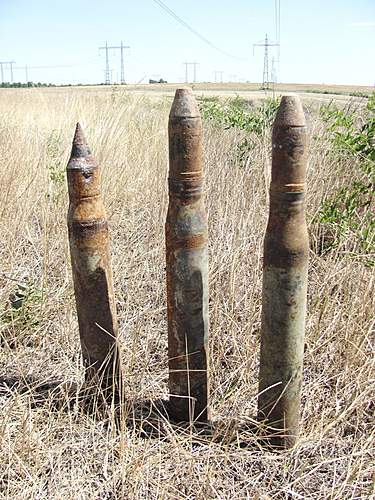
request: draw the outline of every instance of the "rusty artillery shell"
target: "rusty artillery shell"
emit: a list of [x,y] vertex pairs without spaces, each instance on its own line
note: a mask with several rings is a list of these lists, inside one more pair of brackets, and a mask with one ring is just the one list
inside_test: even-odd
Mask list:
[[101,196],[100,181],[101,177],[100,168],[91,153],[79,124],[77,125],[73,141],[71,156],[67,168],[67,175],[69,196],[68,227],[72,269],[82,352],[86,375],[86,381],[99,383],[101,388],[110,393],[117,393],[120,376],[119,357],[116,342],[118,330],[111,270],[108,228],[105,210]]
[[267,429],[272,430],[270,440],[273,445],[285,448],[293,446],[298,435],[303,362],[307,283],[307,271],[309,246],[304,207],[307,154],[307,135],[305,118],[299,97],[283,96],[273,127],[272,142],[272,173],[270,189],[270,210],[264,245],[262,315],[258,410],[258,418],[270,425]]
[[171,416],[178,421],[206,421],[208,417],[207,401],[208,397],[207,361],[208,313],[208,263],[207,240],[207,219],[202,192],[203,174],[202,124],[197,104],[190,89],[177,89],[169,118],[169,203],[166,224],[167,301],[168,311],[168,342],[170,409]]

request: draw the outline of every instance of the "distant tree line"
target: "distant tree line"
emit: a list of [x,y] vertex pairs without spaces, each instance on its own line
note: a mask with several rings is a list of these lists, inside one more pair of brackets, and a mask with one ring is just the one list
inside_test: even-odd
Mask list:
[[[88,86],[97,86],[99,85],[116,86],[120,85],[117,83],[108,85],[104,83],[83,83],[85,84],[80,83],[70,84],[71,83],[65,84],[54,84],[50,83],[32,82],[23,83],[19,82],[9,83],[11,82],[4,82],[0,84],[0,88],[23,88],[46,87],[65,87]],[[167,83],[165,80],[161,80],[154,83]],[[125,86],[126,84],[120,84]]]
[[53,87],[56,85],[51,83],[31,82],[23,83],[19,82],[9,83],[11,82],[4,82],[0,84],[0,88],[22,88],[43,87]]

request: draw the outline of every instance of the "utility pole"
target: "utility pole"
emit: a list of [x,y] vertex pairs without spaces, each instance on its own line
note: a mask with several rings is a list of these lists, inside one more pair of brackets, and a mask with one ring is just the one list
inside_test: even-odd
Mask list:
[[8,64],[10,67],[11,79],[11,83],[13,83],[13,64],[15,64],[15,62],[13,61],[0,61],[1,75],[1,82],[4,83],[4,72],[3,65],[6,67]]
[[10,63],[9,61],[10,69],[11,78],[11,82],[12,84],[14,80],[13,75],[13,64],[15,64],[14,60],[13,62],[12,60]]
[[274,56],[272,57],[271,72],[271,81],[274,85],[277,81],[276,63],[277,62]]
[[124,46],[122,40],[121,42],[120,48],[121,50],[121,84],[125,84],[125,78],[124,61],[124,57],[123,52],[125,48],[130,48],[130,46]]
[[108,85],[110,84],[110,79],[109,60],[109,55],[108,50],[109,48],[107,42],[106,42],[104,47],[99,47],[99,51],[101,50],[105,50],[106,63],[105,70],[105,84]]
[[214,71],[215,83],[219,82],[218,81],[217,76],[220,75],[220,83],[223,83],[223,75],[224,71],[220,71],[216,70]]
[[189,63],[187,62],[182,63],[185,65],[185,83],[188,83],[188,67]]
[[190,63],[192,64],[194,69],[193,72],[194,70],[193,75],[194,75],[193,78],[194,83],[196,83],[196,67],[198,63],[196,62],[192,62],[194,63]]
[[272,59],[271,72],[271,78],[272,88],[273,98],[275,98],[275,84],[277,79],[275,62],[275,58],[273,55]]
[[28,79],[28,67],[26,64],[25,69],[25,78],[26,84],[27,84],[29,80]]
[[270,80],[269,75],[268,54],[268,48],[271,47],[275,46],[279,47],[279,43],[277,43],[269,42],[267,34],[266,34],[264,42],[260,43],[253,44],[253,55],[256,46],[260,46],[265,48],[264,55],[263,76],[263,83],[262,85],[263,89],[269,89]]
[[119,46],[108,46],[107,42],[106,41],[105,46],[101,47],[99,47],[99,50],[105,50],[106,59],[105,80],[105,84],[108,85],[110,84],[111,76],[109,65],[109,50],[111,49],[115,50],[119,49],[120,50],[121,58],[121,83],[124,84],[125,82],[124,58],[124,49],[129,48],[131,47],[129,46],[125,46],[121,40],[121,45]]
[[191,65],[193,66],[193,82],[196,83],[196,66],[200,63],[194,62],[185,62],[181,64],[184,64],[185,66],[185,83],[188,83],[188,66]]

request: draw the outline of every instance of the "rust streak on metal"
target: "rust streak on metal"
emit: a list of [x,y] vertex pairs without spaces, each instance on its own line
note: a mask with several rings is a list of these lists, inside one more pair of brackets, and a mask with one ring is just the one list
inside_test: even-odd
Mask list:
[[304,192],[306,188],[306,184],[304,183],[290,183],[292,184],[280,185],[276,185],[278,186],[272,185],[270,187],[270,191],[274,192],[289,193],[289,192],[304,193]]
[[191,249],[200,248],[206,245],[207,245],[207,239],[205,235],[196,235],[190,238],[180,238],[182,239],[175,238],[173,241],[173,245],[175,249]]
[[203,198],[203,169],[202,126],[199,111],[192,93],[189,89],[177,89],[169,118],[169,203],[166,224],[167,298],[168,312],[168,345],[170,408],[171,416],[178,421],[208,420],[207,340],[208,336],[208,271],[207,248],[207,218]]
[[77,125],[73,141],[71,156],[67,168],[67,174],[69,197],[68,226],[71,260],[82,353],[87,383],[92,386],[98,384],[108,397],[118,394],[120,382],[120,361],[117,343],[118,328],[113,287],[108,229],[105,209],[102,201],[100,183],[101,176],[99,167],[92,155],[79,124]]
[[267,423],[273,437],[270,439],[273,445],[284,448],[293,446],[298,436],[302,377],[307,284],[307,270],[309,246],[304,207],[307,154],[307,136],[305,118],[299,98],[283,96],[274,124],[272,140],[273,144],[272,173],[270,192],[270,210],[264,245],[262,316],[258,409],[258,418]]

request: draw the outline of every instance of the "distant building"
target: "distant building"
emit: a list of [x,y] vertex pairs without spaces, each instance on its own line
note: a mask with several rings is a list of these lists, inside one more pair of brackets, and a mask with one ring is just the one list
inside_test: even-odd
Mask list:
[[167,83],[167,81],[161,78],[159,80],[149,79],[149,83],[151,84],[155,84],[160,83],[160,84],[165,83]]

